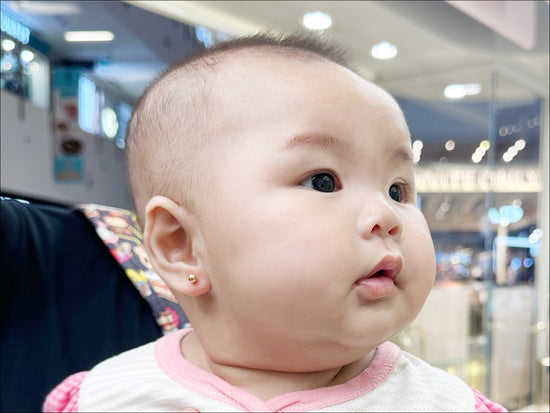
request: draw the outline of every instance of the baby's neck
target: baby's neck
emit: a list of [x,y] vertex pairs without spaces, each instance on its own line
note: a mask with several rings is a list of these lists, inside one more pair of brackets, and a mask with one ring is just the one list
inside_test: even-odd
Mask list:
[[326,370],[311,372],[285,372],[250,368],[217,363],[209,357],[200,344],[195,334],[192,332],[185,337],[182,343],[182,352],[186,359],[200,368],[224,380],[232,385],[250,393],[265,401],[290,392],[309,390],[342,384],[357,376],[366,368],[373,358],[375,351],[356,361],[346,365]]

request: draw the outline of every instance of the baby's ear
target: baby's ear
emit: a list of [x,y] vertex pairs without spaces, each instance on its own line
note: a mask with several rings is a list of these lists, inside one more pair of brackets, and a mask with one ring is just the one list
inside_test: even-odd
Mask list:
[[[201,244],[198,239],[200,232],[197,227],[197,223],[193,215],[183,207],[168,198],[161,196],[155,196],[149,200],[146,206],[146,212],[144,232],[144,242],[154,269],[156,270],[172,290],[188,295],[200,295],[210,291],[211,285],[209,278],[203,269],[196,253],[196,245]],[[191,273],[195,277],[190,279]]]

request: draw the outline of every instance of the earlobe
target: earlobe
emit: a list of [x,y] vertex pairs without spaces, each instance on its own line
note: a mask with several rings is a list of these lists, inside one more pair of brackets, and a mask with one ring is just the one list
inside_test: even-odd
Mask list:
[[[197,255],[194,247],[198,240],[199,232],[194,230],[196,223],[192,214],[173,201],[163,196],[155,196],[147,203],[144,232],[144,242],[154,268],[172,290],[188,295],[200,295],[209,291],[211,287],[210,280],[202,268],[200,259]],[[190,275],[194,276],[192,281]]]

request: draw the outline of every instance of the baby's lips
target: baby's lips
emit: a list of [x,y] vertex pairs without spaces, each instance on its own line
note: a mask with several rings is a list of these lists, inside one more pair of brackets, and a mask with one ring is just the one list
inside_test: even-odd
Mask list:
[[377,276],[382,276],[390,278],[395,281],[401,271],[403,264],[403,260],[400,255],[392,254],[388,254],[381,258],[381,259],[369,273],[355,282]]

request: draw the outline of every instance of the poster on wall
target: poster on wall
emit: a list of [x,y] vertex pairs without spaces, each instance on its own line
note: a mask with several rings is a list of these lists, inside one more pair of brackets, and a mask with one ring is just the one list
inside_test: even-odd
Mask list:
[[54,155],[54,173],[56,182],[82,182],[85,177],[85,170],[84,153],[85,149],[84,140],[84,133],[80,127],[79,122],[79,110],[78,101],[79,81],[82,69],[69,67],[58,67],[55,72],[54,79],[54,141],[55,146]]

